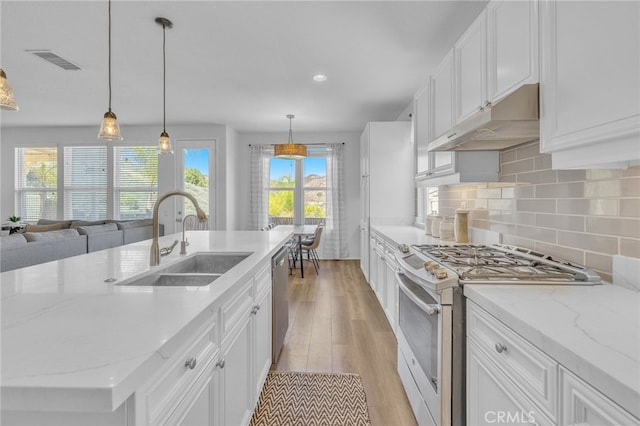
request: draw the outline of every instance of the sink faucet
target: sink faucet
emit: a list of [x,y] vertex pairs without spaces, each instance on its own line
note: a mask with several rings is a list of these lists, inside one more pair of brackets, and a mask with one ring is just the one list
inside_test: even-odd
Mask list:
[[159,239],[159,206],[165,199],[175,195],[180,195],[189,199],[193,204],[200,222],[206,222],[208,219],[206,215],[199,205],[194,196],[186,192],[178,190],[173,190],[158,197],[154,205],[153,212],[153,240],[150,252],[150,266],[155,266],[160,264],[160,251],[158,239]]

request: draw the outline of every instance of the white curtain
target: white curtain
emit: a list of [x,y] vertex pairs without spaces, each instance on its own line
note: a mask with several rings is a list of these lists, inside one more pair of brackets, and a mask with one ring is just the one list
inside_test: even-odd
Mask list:
[[344,178],[344,144],[328,144],[326,157],[327,177],[326,220],[326,225],[323,237],[323,257],[327,259],[347,258],[349,253],[347,238],[345,213]]
[[250,162],[250,201],[249,230],[259,230],[267,224],[268,220],[269,173],[270,163],[270,159],[273,148],[270,146],[255,144],[250,147],[251,151]]

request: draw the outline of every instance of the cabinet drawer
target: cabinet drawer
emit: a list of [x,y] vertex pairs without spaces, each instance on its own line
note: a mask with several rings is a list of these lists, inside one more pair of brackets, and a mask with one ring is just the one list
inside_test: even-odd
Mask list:
[[162,424],[164,420],[175,408],[193,383],[219,351],[217,343],[216,321],[211,320],[196,333],[197,337],[174,355],[170,359],[156,378],[143,393],[146,416],[148,424]]
[[560,378],[562,397],[562,406],[559,424],[564,425],[584,424],[585,425],[640,425],[640,421],[594,388],[562,367],[560,369]]
[[238,321],[244,316],[248,316],[253,304],[252,288],[253,278],[251,278],[236,289],[223,303],[221,310],[221,320],[223,340]]
[[553,421],[557,418],[557,385],[558,363],[549,357],[509,328],[504,325],[481,308],[467,300],[467,336],[472,340],[485,352],[487,356],[497,364],[513,382],[523,390]]

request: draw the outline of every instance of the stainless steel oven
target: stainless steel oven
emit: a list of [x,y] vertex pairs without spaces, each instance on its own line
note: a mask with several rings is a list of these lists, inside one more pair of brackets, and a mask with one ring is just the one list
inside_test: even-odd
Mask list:
[[397,280],[399,288],[398,372],[419,425],[466,425],[465,400],[465,305],[463,290],[464,284],[527,284],[584,285],[601,284],[599,276],[587,268],[529,250],[510,246],[456,245],[449,246],[431,245],[414,246],[407,252],[396,251],[396,258],[398,265]]

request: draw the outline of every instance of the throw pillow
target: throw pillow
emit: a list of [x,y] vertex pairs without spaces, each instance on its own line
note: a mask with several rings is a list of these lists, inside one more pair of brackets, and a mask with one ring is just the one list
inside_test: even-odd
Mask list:
[[60,223],[63,225],[61,229],[68,229],[70,226],[72,221],[70,220],[57,220],[43,219],[39,219],[37,223],[39,225],[48,225]]
[[54,224],[44,225],[37,225],[27,224],[24,231],[27,232],[46,232],[60,230],[64,227],[62,223],[52,223]]
[[82,226],[86,226],[101,225],[106,223],[106,220],[89,221],[81,220],[73,220],[71,223],[70,228],[76,228]]

